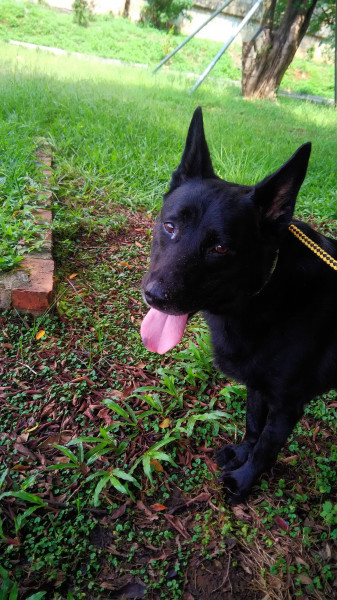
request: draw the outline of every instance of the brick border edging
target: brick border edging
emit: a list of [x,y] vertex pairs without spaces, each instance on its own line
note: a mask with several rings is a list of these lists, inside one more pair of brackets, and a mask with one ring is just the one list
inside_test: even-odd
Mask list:
[[[51,229],[52,219],[52,210],[40,208],[35,211],[36,220],[47,224],[42,248],[29,253],[14,271],[0,275],[0,309],[14,309],[21,313],[39,316],[45,313],[51,306],[54,283],[54,262],[52,258],[52,233]],[[39,193],[39,205],[50,206],[52,199],[52,194],[50,190],[51,166],[51,154],[37,152],[37,158],[42,164],[43,173],[48,190],[47,198],[45,192]]]

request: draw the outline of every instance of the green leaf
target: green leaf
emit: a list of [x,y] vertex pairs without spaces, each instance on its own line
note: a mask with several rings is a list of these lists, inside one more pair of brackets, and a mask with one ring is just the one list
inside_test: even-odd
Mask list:
[[127,447],[129,442],[125,441],[122,441],[118,446],[115,451],[116,455],[119,455],[123,453]]
[[187,423],[186,429],[187,437],[189,437],[192,435],[194,427],[197,421],[211,421],[218,420],[224,417],[229,417],[228,413],[221,411],[214,411],[210,413],[200,414],[195,414],[190,417]]
[[105,475],[111,473],[108,471],[100,470],[102,471],[98,471],[86,477],[86,482],[88,482],[96,478],[97,477],[101,477]]
[[57,470],[66,469],[79,469],[79,465],[73,465],[75,464],[68,462],[70,463],[60,463],[53,465],[48,466],[44,469],[47,471]]
[[[155,394],[152,396],[149,394],[142,395],[136,393],[132,395],[134,396],[141,399],[149,404],[158,412],[163,412],[163,406],[157,394]],[[137,392],[141,390],[146,388],[138,388]]]
[[60,450],[65,456],[69,458],[71,462],[79,467],[80,465],[78,459],[74,453],[66,447],[61,445],[55,444],[54,443],[54,447]]
[[[92,456],[99,453],[101,450],[106,448],[107,446],[107,442],[104,440],[93,448],[89,450],[85,453],[85,461],[88,461],[91,457]],[[112,448],[110,447],[109,446],[108,451],[112,451]]]
[[80,443],[101,443],[103,442],[102,438],[98,437],[90,436],[85,436],[81,437],[75,438],[74,439],[68,442],[67,447],[71,446],[72,445],[76,445]]
[[110,453],[108,452],[113,452],[113,447],[112,449],[109,445],[107,448],[105,444],[104,443],[105,447],[99,450],[100,451],[92,452],[90,453],[90,457],[87,461],[87,465],[89,466],[95,462],[98,459],[105,454]]
[[[153,386],[144,386],[137,388],[137,390],[131,395],[137,395],[139,391],[140,392],[146,391],[157,392],[162,392],[167,393],[167,389],[163,387]],[[144,397],[142,396],[141,396],[142,398]]]
[[0,490],[5,480],[9,470],[8,467],[2,474],[0,478]]
[[192,435],[195,424],[197,420],[197,416],[196,415],[192,415],[194,416],[190,417],[187,423],[186,427],[186,431],[187,437],[190,437]]
[[165,437],[161,440],[157,442],[152,446],[151,446],[147,452],[152,452],[166,445],[175,441],[177,441],[178,438],[176,437],[168,436],[166,437]]
[[105,472],[104,476],[102,476],[100,480],[97,484],[94,492],[93,499],[94,506],[97,506],[99,503],[99,496],[104,487],[105,487],[110,480],[110,473]]
[[123,417],[128,421],[130,421],[130,415],[121,407],[116,403],[110,399],[104,399],[102,403],[112,410],[113,410],[118,414]]
[[[163,412],[163,405],[157,393],[152,396],[151,396],[147,394],[145,396],[145,400],[151,404],[155,409],[161,412]],[[152,405],[151,403],[152,401]]]
[[25,510],[22,514],[18,514],[18,516],[14,519],[16,532],[17,532],[22,528],[26,521],[29,516],[35,511],[40,508],[40,505],[34,505]]
[[84,456],[83,443],[81,442],[80,441],[78,445],[79,459],[79,463],[82,464],[84,463]]
[[138,419],[135,413],[130,405],[131,404],[129,404],[125,402],[125,404],[133,422],[136,425],[138,421]]
[[35,495],[22,491],[15,492],[13,491],[9,491],[11,492],[6,492],[0,495],[0,500],[5,497],[15,497],[22,500],[36,504],[40,505],[41,507],[43,506],[47,506],[47,504],[39,497]]
[[137,481],[133,476],[126,472],[120,469],[116,468],[111,472],[115,475],[120,478],[127,480],[131,482],[139,488],[141,487]]
[[153,414],[158,414],[159,411],[154,409],[150,409],[150,410],[145,411],[139,415],[139,419],[143,419],[147,417],[152,415]]
[[9,572],[6,570],[0,565],[0,575],[2,579],[5,579],[9,577]]
[[144,471],[146,475],[152,484],[152,475],[150,462],[152,457],[147,453],[145,454],[144,454],[142,458],[143,466]]
[[9,579],[5,579],[2,584],[0,591],[0,600],[7,600],[8,596],[8,594],[12,586],[12,583]]
[[111,483],[116,489],[122,493],[127,494],[129,494],[128,490],[116,477],[112,476],[110,476],[110,481]]
[[178,468],[178,466],[174,461],[172,457],[166,453],[162,452],[158,452],[156,451],[153,453],[151,453],[151,458],[154,458],[160,461],[161,460],[165,460],[177,468]]
[[9,596],[9,600],[17,600],[18,596],[18,586],[17,582],[14,582],[14,583]]
[[41,591],[43,592],[38,592],[28,597],[27,600],[43,600],[41,599],[45,598],[47,592]]
[[36,480],[36,475],[32,475],[32,476],[26,478],[21,484],[21,490],[23,491],[29,488]]

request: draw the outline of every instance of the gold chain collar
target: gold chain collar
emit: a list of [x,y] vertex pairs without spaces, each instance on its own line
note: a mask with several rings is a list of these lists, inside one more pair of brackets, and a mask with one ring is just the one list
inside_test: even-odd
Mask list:
[[302,232],[299,228],[292,224],[289,227],[289,229],[294,236],[296,237],[313,252],[322,260],[333,269],[337,272],[337,260],[335,259],[321,248],[319,245],[314,242]]
[[[336,271],[337,271],[337,260],[335,259],[329,254],[322,249],[319,245],[314,242],[302,232],[299,228],[292,224],[289,224],[289,231],[296,237],[330,267]],[[257,297],[269,282],[275,270],[278,260],[279,250],[277,250],[270,272],[266,280],[263,285],[258,291],[252,295]]]

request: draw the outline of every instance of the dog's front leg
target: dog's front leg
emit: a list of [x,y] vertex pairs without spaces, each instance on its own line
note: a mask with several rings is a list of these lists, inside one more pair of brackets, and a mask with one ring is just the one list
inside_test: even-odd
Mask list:
[[293,408],[279,408],[271,407],[267,419],[265,426],[259,438],[244,464],[240,468],[231,471],[227,471],[221,476],[229,502],[234,503],[238,503],[243,501],[260,475],[264,472],[269,471],[276,461],[278,453],[284,445],[288,437],[302,414],[302,408],[298,406]]
[[217,463],[222,470],[227,471],[231,471],[237,469],[246,462],[260,436],[266,424],[268,409],[267,403],[263,396],[259,391],[247,387],[247,401],[246,424],[246,431],[244,439],[241,443],[236,445],[230,444],[221,448],[217,451],[216,458]]

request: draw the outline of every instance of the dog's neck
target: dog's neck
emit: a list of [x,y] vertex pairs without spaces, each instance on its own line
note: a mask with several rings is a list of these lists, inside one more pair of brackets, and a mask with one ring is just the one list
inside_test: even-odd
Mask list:
[[255,292],[254,292],[253,296],[256,296],[260,294],[264,289],[270,281],[275,270],[278,262],[279,253],[279,249],[277,249],[274,257],[273,262],[268,275],[262,286]]

